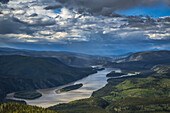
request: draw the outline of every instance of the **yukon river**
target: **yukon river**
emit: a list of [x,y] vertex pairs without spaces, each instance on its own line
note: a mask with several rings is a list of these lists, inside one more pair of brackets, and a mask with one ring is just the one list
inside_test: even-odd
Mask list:
[[[98,73],[92,74],[82,79],[72,83],[69,83],[69,84],[57,87],[45,89],[42,89],[36,90],[42,94],[42,97],[32,100],[18,99],[13,97],[14,93],[12,93],[8,94],[6,98],[10,99],[19,100],[24,100],[29,105],[33,105],[40,106],[46,108],[50,106],[52,106],[61,103],[65,103],[79,99],[89,98],[93,92],[103,87],[107,84],[107,79],[109,79],[105,76],[112,71],[120,72],[120,69],[107,68],[104,70],[96,72]],[[81,88],[74,90],[57,94],[55,91],[64,87],[75,84],[78,84],[81,83],[84,85]]]

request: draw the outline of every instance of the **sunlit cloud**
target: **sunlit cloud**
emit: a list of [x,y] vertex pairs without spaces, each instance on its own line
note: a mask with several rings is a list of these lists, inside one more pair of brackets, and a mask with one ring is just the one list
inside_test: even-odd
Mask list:
[[153,39],[161,40],[162,39],[170,38],[170,33],[167,33],[163,34],[146,34],[149,35],[150,38]]

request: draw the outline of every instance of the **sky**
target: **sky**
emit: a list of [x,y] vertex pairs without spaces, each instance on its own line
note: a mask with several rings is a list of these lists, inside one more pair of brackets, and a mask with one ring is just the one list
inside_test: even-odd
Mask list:
[[6,3],[0,3],[0,47],[9,47],[22,49],[41,50],[66,51],[78,52],[90,54],[102,55],[125,54],[123,53],[133,52],[155,50],[170,50],[170,0],[23,0],[10,0]]
[[116,13],[120,13],[119,14],[128,16],[133,15],[138,15],[136,16],[143,15],[148,15],[152,18],[157,18],[166,16],[170,16],[170,9],[169,5],[163,2],[161,2],[154,5],[150,6],[136,6],[132,8],[126,9],[121,9],[116,11]]

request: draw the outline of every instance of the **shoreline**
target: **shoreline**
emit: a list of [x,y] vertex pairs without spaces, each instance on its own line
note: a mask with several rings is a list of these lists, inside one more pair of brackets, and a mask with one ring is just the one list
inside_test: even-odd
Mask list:
[[[44,93],[40,91],[43,90],[48,89],[52,89],[64,86],[68,86],[70,83],[70,85],[75,83],[75,82],[85,78],[91,75],[98,73],[98,70],[95,71],[97,72],[91,73],[77,80],[73,81],[72,82],[61,85],[53,87],[46,88],[40,89],[36,89],[34,90],[42,94],[43,95],[42,93]],[[7,93],[4,99],[9,99],[14,100],[25,101],[25,102],[30,99],[26,99],[16,98],[14,96],[15,93],[20,92],[18,91],[15,92]],[[40,96],[39,98],[41,98]],[[34,98],[33,100],[35,100]],[[94,69],[95,69],[95,68],[94,67]],[[36,99],[37,99],[37,98],[36,97]]]
[[[93,92],[98,90],[105,86],[107,83],[107,79],[106,74],[107,74],[113,70],[120,71],[120,69],[106,68],[105,70],[99,71],[97,73],[89,75],[81,79],[65,85],[57,87],[50,88],[44,89],[38,89],[37,91],[41,93],[42,95],[43,96],[37,99],[31,100],[23,100],[29,105],[34,105],[46,108],[48,107],[62,103],[68,103],[68,102],[80,99],[89,98],[91,96]],[[75,84],[80,84],[78,83],[83,83],[83,87],[82,87],[78,89],[62,93],[58,92],[59,94],[56,93],[56,91],[67,86],[69,86]],[[18,100],[22,100],[24,99],[20,99],[12,98],[12,97],[9,99]],[[8,96],[9,98],[9,95]]]

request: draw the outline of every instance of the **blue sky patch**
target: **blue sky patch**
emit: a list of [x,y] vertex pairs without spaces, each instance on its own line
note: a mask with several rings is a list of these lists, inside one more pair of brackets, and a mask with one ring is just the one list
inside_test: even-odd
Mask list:
[[60,14],[61,13],[61,9],[63,8],[59,8],[52,11],[56,12],[54,13]]
[[144,15],[142,16],[148,15],[154,18],[162,17],[166,16],[170,16],[170,6],[169,8],[168,4],[162,3],[158,4],[157,4],[153,6],[144,7],[140,6],[133,8],[125,10],[117,10],[116,13],[123,15],[129,16],[132,15]]

